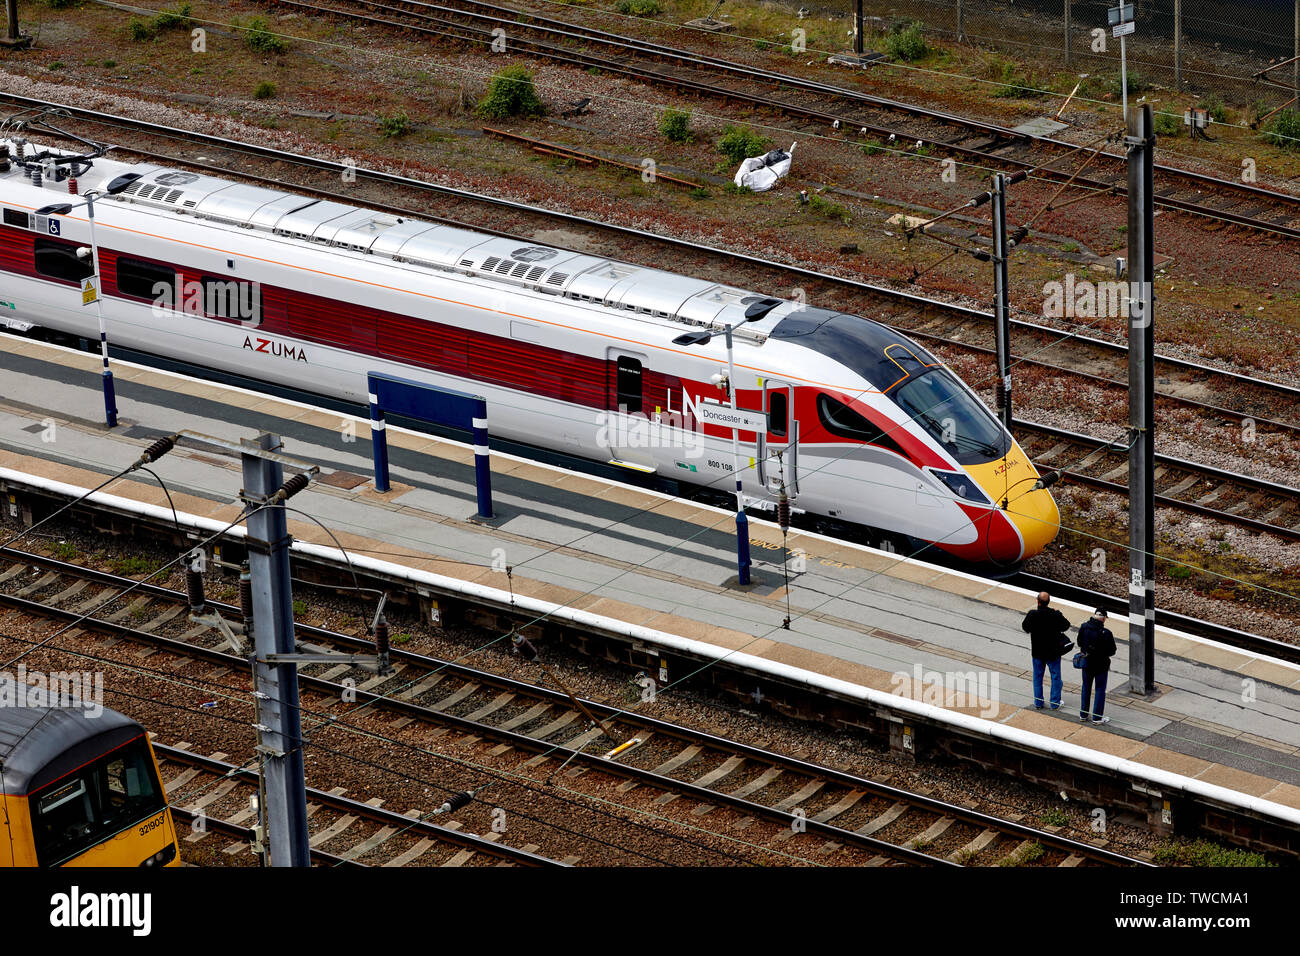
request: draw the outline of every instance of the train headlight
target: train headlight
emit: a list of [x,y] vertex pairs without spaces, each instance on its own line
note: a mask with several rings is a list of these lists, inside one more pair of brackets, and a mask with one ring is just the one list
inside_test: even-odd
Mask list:
[[170,843],[157,853],[146,859],[139,865],[142,867],[156,867],[165,866],[174,860],[176,855],[176,847],[174,843]]
[[992,501],[974,479],[965,472],[954,472],[935,469],[929,471],[958,497],[984,505],[991,505]]

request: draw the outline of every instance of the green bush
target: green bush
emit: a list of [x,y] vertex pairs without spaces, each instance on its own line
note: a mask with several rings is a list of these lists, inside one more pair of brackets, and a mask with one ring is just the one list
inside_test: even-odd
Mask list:
[[727,126],[717,145],[718,151],[729,159],[732,165],[737,165],[746,159],[764,154],[769,150],[770,142],[755,131],[745,127]]
[[886,50],[895,60],[914,61],[922,58],[930,51],[922,33],[924,25],[921,21],[897,21],[885,39]]
[[1293,109],[1288,109],[1277,113],[1275,117],[1271,119],[1265,128],[1265,141],[1285,149],[1300,149],[1300,112]]
[[650,17],[659,15],[662,11],[658,0],[618,0],[616,7],[620,13],[640,17]]
[[[1127,90],[1129,94],[1139,93],[1150,89],[1151,85],[1150,81],[1142,74],[1134,69],[1127,72]],[[1116,95],[1121,94],[1123,80],[1118,76],[1114,82],[1113,89]]]
[[390,117],[381,118],[378,125],[381,136],[385,138],[395,138],[405,135],[410,129],[410,120],[404,112],[399,112]]
[[690,128],[690,114],[686,112],[672,109],[667,109],[660,115],[659,130],[664,137],[673,142],[689,142],[695,138]]
[[153,20],[153,26],[159,31],[187,29],[191,24],[191,4],[183,3],[172,9],[166,9],[160,12]]
[[274,83],[267,81],[262,81],[256,87],[253,94],[255,99],[264,99],[273,98],[276,93],[276,87]]
[[128,34],[131,40],[137,42],[142,42],[152,40],[156,37],[156,31],[150,23],[137,19],[132,19],[128,24]]
[[989,77],[1000,86],[992,95],[999,98],[1034,98],[1042,95],[1031,80],[1017,71],[1011,62],[995,58],[989,62]]
[[1189,844],[1167,843],[1157,847],[1153,854],[1153,863],[1164,866],[1221,867],[1272,867],[1262,854],[1240,849],[1229,849],[1202,839]]
[[272,32],[266,20],[260,17],[255,17],[249,21],[245,28],[245,42],[248,47],[255,52],[262,53],[279,54],[284,52],[289,48],[286,40]]
[[848,225],[851,221],[851,215],[845,207],[818,194],[814,193],[809,198],[809,208],[815,212]]
[[486,95],[477,105],[476,112],[482,116],[495,119],[517,116],[526,117],[544,116],[545,107],[536,91],[531,72],[523,65],[513,65],[504,68],[494,75],[490,81]]
[[1156,113],[1154,120],[1154,131],[1157,135],[1167,137],[1174,137],[1178,136],[1183,126],[1181,119],[1167,113]]
[[1226,123],[1228,120],[1228,114],[1227,109],[1222,99],[1216,94],[1211,94],[1203,99],[1197,104],[1199,108],[1204,109],[1208,114],[1211,120],[1217,123]]

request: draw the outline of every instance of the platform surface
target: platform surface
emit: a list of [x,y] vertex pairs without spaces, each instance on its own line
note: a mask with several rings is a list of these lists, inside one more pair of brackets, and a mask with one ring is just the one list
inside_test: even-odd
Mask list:
[[[1157,629],[1157,698],[1148,701],[1127,695],[1127,630],[1123,618],[1111,618],[1120,650],[1113,662],[1105,726],[1079,724],[1079,674],[1063,659],[1064,703],[1059,713],[1033,708],[1028,641],[1019,624],[1034,598],[1021,590],[814,535],[791,532],[789,550],[806,554],[804,570],[790,572],[788,631],[781,533],[773,524],[751,517],[755,588],[735,588],[734,515],[572,472],[496,454],[492,467],[497,521],[472,521],[476,508],[472,452],[464,445],[389,428],[393,490],[381,496],[373,488],[368,424],[335,413],[115,362],[120,425],[110,433],[103,425],[98,358],[0,334],[0,466],[88,487],[130,464],[158,434],[187,429],[235,441],[269,430],[284,437],[284,453],[321,464],[324,477],[292,501],[330,527],[349,550],[504,589],[508,563],[515,591],[872,687],[921,697],[913,677],[977,673],[993,698],[962,709],[1030,731],[1300,808],[1300,667]],[[231,520],[241,483],[238,461],[180,448],[155,465],[183,512]],[[162,506],[167,500],[153,479],[139,474],[105,491]],[[290,515],[290,531],[301,540],[332,544],[318,526]],[[1088,613],[1056,601],[1076,626]]]

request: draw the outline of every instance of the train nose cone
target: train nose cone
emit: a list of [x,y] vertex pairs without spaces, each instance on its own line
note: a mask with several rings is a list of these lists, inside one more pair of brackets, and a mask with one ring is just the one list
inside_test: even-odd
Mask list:
[[1055,501],[1047,490],[1034,490],[1033,485],[1040,476],[1019,445],[1014,442],[1005,457],[987,463],[966,466],[967,471],[997,506],[985,528],[985,541],[990,560],[1003,565],[1026,560],[1042,552],[1059,532],[1060,515]]
[[1060,512],[1052,496],[1047,490],[1036,490],[1017,498],[1009,503],[1006,513],[1019,532],[1024,545],[1019,560],[1027,560],[1042,552],[1058,534],[1060,525]]

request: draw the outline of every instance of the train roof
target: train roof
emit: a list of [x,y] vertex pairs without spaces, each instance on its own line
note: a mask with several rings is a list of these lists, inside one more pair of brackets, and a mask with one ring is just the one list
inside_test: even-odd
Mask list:
[[874,388],[886,393],[905,380],[942,365],[936,357],[917,343],[885,325],[864,317],[810,307],[785,315],[772,330],[769,337],[802,345],[827,357],[862,375]]
[[[616,309],[669,330],[679,325],[720,329],[733,324],[736,337],[760,345],[783,315],[801,308],[797,303],[766,297],[745,289],[592,255],[447,225],[441,225],[354,206],[148,164],[119,167],[139,176],[113,200],[276,236],[385,258],[437,271],[452,272]],[[754,322],[745,313],[761,301],[767,306],[763,317]]]
[[[130,718],[108,708],[92,711],[82,707],[36,706],[22,707],[0,706],[0,793],[20,796],[38,790],[67,773],[144,733],[143,727]],[[30,702],[34,696],[39,700],[46,695],[21,686]]]

